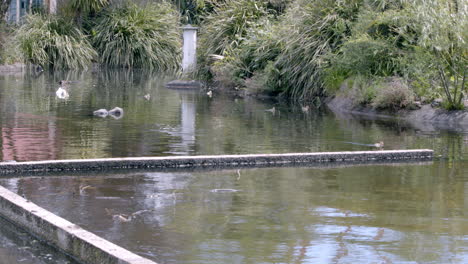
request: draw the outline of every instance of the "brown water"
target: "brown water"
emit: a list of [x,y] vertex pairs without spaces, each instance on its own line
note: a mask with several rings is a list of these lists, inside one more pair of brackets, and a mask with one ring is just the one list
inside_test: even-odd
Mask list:
[[[1,139],[3,160],[26,160],[142,156],[297,152],[312,151],[367,150],[371,148],[344,142],[367,144],[384,140],[387,149],[431,148],[435,150],[436,158],[434,162],[422,164],[394,164],[332,168],[268,168],[214,171],[161,171],[103,175],[99,174],[10,178],[0,179],[1,184],[53,212],[117,244],[160,263],[467,263],[468,257],[468,127],[429,124],[407,124],[393,120],[371,119],[335,114],[326,110],[303,112],[299,105],[284,105],[215,95],[210,99],[202,92],[181,92],[165,89],[162,84],[172,78],[117,72],[31,77],[0,76]],[[70,100],[64,101],[55,98],[56,82],[61,79],[77,80],[70,90]],[[92,117],[93,109],[123,107],[126,115],[120,119]],[[149,101],[142,97],[148,93],[152,95]],[[275,106],[275,113],[264,111]]]

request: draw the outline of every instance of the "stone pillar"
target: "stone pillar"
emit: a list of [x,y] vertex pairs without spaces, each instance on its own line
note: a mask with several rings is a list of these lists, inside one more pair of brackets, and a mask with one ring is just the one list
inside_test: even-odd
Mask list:
[[16,0],[16,23],[19,24],[20,22],[20,16],[21,6],[21,2],[20,0]]
[[183,27],[182,26],[183,32],[183,51],[182,66],[183,72],[189,72],[195,69],[196,65],[196,57],[197,37],[197,33],[198,27],[194,27],[189,24]]
[[49,13],[52,14],[56,14],[57,8],[57,1],[55,0],[50,0],[49,3]]

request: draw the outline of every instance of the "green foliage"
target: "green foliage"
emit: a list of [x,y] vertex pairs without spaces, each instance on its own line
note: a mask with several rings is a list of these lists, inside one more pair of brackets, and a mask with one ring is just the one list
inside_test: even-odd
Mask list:
[[206,18],[201,31],[200,41],[204,56],[211,54],[223,55],[226,50],[236,48],[244,39],[249,29],[256,26],[262,18],[267,17],[269,14],[262,1],[246,0],[242,0],[238,1],[229,1],[215,8],[214,12]]
[[88,41],[85,35],[67,19],[53,16],[45,17],[41,15],[32,15],[27,17],[26,21],[15,33],[15,40],[26,62],[37,64],[46,67],[52,67],[58,69],[76,69],[85,68],[90,64],[96,53]]
[[381,80],[379,79],[369,78],[369,76],[357,75],[345,80],[342,84],[338,93],[348,98],[355,105],[367,105],[371,104],[375,97],[377,88],[380,84]]
[[283,94],[294,99],[303,100],[322,94],[324,85],[323,80],[324,71],[323,70],[326,66],[325,56],[334,51],[349,33],[350,24],[355,18],[361,1],[357,0],[348,0],[338,1],[327,0],[323,1],[299,1],[292,8],[287,11],[285,19],[282,23],[288,24],[292,25],[283,36],[284,48],[276,60],[275,67],[280,70],[280,80],[274,81],[278,86],[275,90],[281,90]]
[[122,5],[112,9],[107,10],[98,20],[94,30],[93,43],[100,56],[100,61],[104,64],[113,67],[140,68],[159,70],[175,70],[179,68],[180,62],[180,37],[179,18],[177,14],[170,4],[164,3],[149,3],[142,7],[127,2]]
[[83,15],[87,15],[90,13],[94,12],[94,13],[99,11],[103,8],[108,5],[109,1],[107,0],[69,0],[68,4],[69,4],[71,9],[76,12],[80,13]]
[[[225,53],[225,59],[217,63],[217,68],[230,69],[224,72],[228,74],[228,78],[232,79],[237,85],[241,85],[242,81],[254,77],[254,75],[265,74],[265,68],[269,63],[271,68],[275,66],[271,64],[281,52],[281,43],[278,37],[280,25],[271,23],[265,18],[257,27],[249,29],[246,37],[243,43],[236,48]],[[259,82],[255,82],[255,91],[262,90],[258,87]],[[214,70],[216,79],[218,77],[219,73],[215,68]],[[254,80],[260,80],[256,76]]]
[[398,78],[389,78],[380,83],[380,84],[376,90],[375,97],[372,101],[372,105],[376,108],[396,110],[407,107],[413,103],[414,99],[413,91],[409,87],[407,83],[403,80]]
[[447,99],[446,108],[451,109],[463,109],[463,99],[466,95],[468,91],[466,83],[466,79],[468,68],[468,2],[461,0],[440,0],[436,1],[418,0],[414,0],[416,4],[412,6],[413,15],[418,19],[416,25],[420,32],[419,45],[427,49],[428,52],[432,54],[433,60],[428,66],[433,69],[438,73],[438,81],[443,88],[446,99]]
[[184,24],[194,24],[198,25],[202,22],[205,16],[212,12],[218,6],[230,0],[170,0],[177,8],[181,16],[181,22]]
[[382,76],[388,76],[394,74],[396,66],[396,61],[398,54],[398,50],[390,43],[383,39],[373,39],[366,35],[354,36],[345,42],[341,47],[338,54],[332,58],[332,64],[335,67],[339,67],[341,71],[345,72],[349,75],[354,75],[358,74]]

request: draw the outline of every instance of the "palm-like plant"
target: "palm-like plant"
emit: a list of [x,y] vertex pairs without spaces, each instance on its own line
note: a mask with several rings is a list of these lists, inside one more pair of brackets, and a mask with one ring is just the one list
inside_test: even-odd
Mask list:
[[73,69],[86,68],[97,54],[87,39],[85,35],[68,20],[63,18],[52,16],[47,17],[40,15],[30,15],[27,20],[15,33],[15,39],[24,57],[28,62],[40,65],[44,67],[49,67],[67,69]]
[[140,7],[135,4],[127,2],[120,6],[109,10],[98,19],[96,27],[92,30],[97,33],[93,36],[93,43],[99,54],[101,62],[106,65],[113,67],[140,68],[146,68],[158,70],[174,70],[179,68],[180,62],[180,48],[179,19],[177,13],[168,3],[150,3],[142,7]]

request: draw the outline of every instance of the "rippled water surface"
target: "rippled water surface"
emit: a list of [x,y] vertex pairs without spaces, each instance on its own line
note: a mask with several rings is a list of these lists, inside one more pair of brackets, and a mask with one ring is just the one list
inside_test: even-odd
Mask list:
[[[202,91],[183,92],[167,89],[162,85],[172,77],[122,72],[100,72],[96,73],[42,75],[36,78],[29,76],[0,76],[0,142],[2,146],[0,160],[31,160],[110,157],[295,152],[353,150],[370,150],[368,146],[347,143],[369,144],[384,140],[386,149],[430,148],[435,150],[435,162],[416,164],[378,164],[363,166],[339,167],[268,168],[210,171],[159,171],[113,174],[90,173],[60,176],[14,177],[0,179],[0,184],[53,212],[119,245],[161,263],[468,263],[468,127],[421,123],[409,124],[389,119],[372,119],[334,113],[326,109],[303,111],[300,105],[288,105],[217,95],[210,98]],[[92,110],[120,106],[126,111],[121,119],[92,117]],[[60,100],[54,96],[60,79],[77,80],[70,87],[70,100]],[[0,253],[0,257],[4,255],[19,259],[14,253]],[[149,101],[143,97],[147,94],[151,95]],[[276,112],[264,111],[274,107]]]

